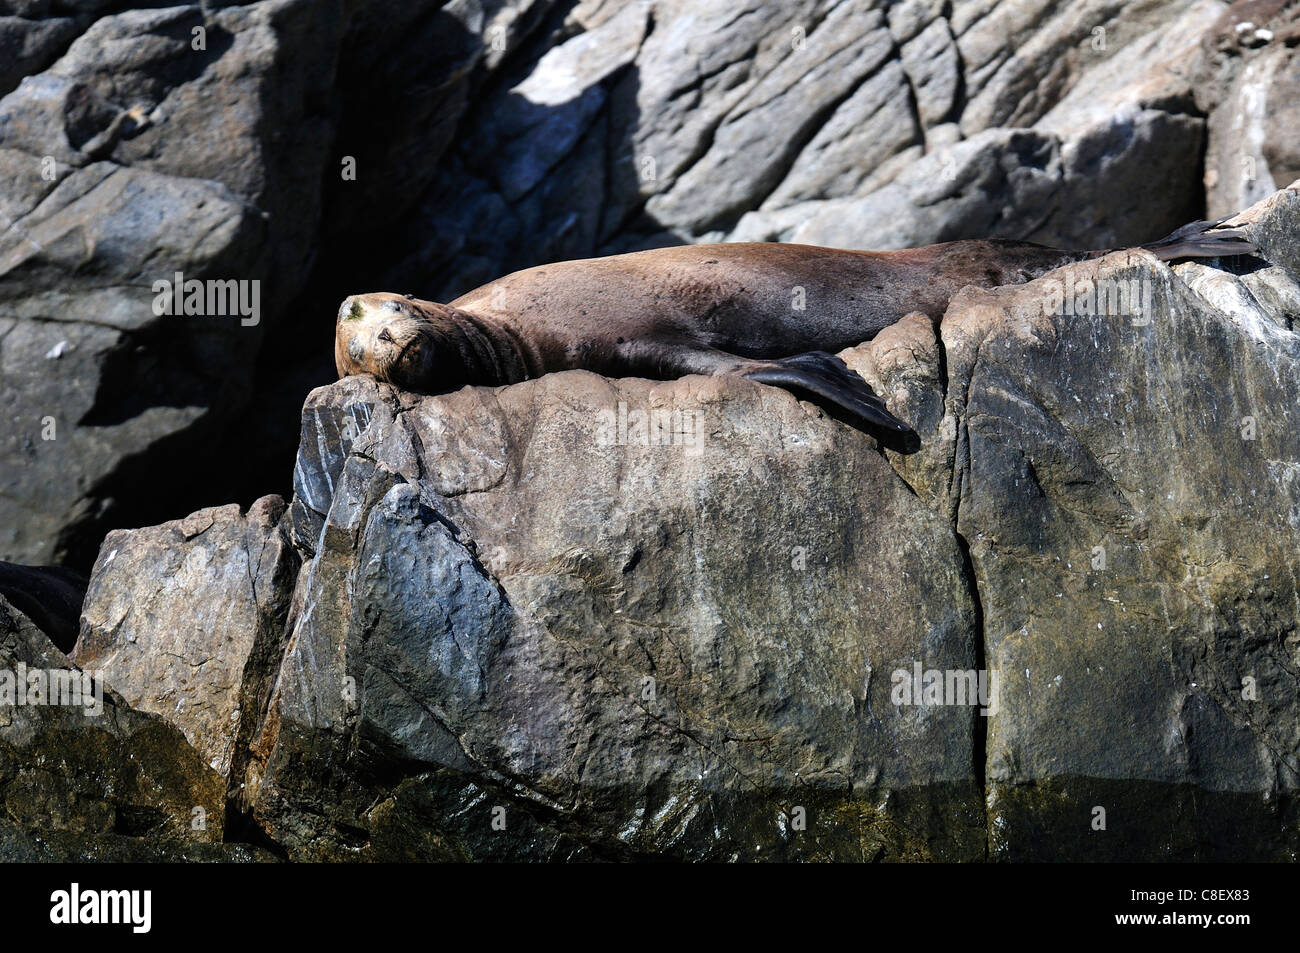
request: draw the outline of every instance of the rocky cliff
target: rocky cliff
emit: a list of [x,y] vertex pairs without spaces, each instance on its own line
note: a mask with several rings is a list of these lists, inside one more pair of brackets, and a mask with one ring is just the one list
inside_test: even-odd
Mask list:
[[[1295,859],[1300,846],[1300,589],[1300,441],[1295,416],[1300,401],[1300,182],[1241,215],[1262,256],[1168,266],[1137,250],[1065,267],[1027,285],[959,294],[937,328],[917,314],[843,356],[917,426],[922,450],[899,455],[780,389],[725,379],[610,380],[576,370],[517,385],[422,398],[358,376],[313,391],[304,408],[293,499],[205,510],[159,527],[110,533],[95,564],[74,662],[102,678],[133,716],[159,723],[228,805],[226,837],[249,855],[318,860],[434,859]],[[192,845],[166,827],[140,843],[178,852]]]
[[[1,559],[92,567],[76,648],[64,656],[13,601],[0,600],[0,741],[0,854],[11,859],[380,859],[1295,860],[1300,849],[1300,428],[1300,185],[1295,8],[1280,2],[1068,3],[1043,0],[872,3],[500,2],[408,3],[285,0],[142,9],[110,0],[0,0],[0,326]],[[777,239],[884,248],[973,236],[1116,248],[1155,238],[1191,218],[1243,210],[1260,257],[1164,265],[1144,251],[1118,251],[1021,286],[958,294],[938,327],[915,315],[842,355],[920,434],[920,451],[899,455],[784,391],[748,382],[611,380],[576,371],[504,388],[420,398],[361,377],[328,384],[331,318],[343,294],[379,287],[442,299],[523,264],[682,240]],[[262,282],[260,320],[156,315],[151,284],[175,274]]]
[[[1004,236],[1067,246],[1120,247],[1153,239],[1196,217],[1232,214],[1300,176],[1295,9],[1279,0],[1150,2],[1053,0],[792,0],[717,4],[686,0],[274,0],[167,5],[106,0],[0,0],[0,468],[0,561],[89,568],[107,529],[161,522],[200,507],[287,493],[304,393],[332,379],[329,321],[343,295],[382,288],[442,301],[511,270],[546,261],[690,240],[775,239],[891,249],[954,238]],[[261,282],[257,314],[158,315],[153,283],[193,278]]]

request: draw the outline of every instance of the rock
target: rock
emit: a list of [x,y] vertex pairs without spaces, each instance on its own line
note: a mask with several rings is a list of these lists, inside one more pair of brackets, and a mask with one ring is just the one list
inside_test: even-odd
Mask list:
[[[67,81],[85,96],[89,121],[85,128],[68,127],[69,144],[86,154],[134,168],[182,178],[219,182],[257,210],[267,223],[266,246],[271,256],[241,273],[268,279],[267,310],[276,311],[294,297],[314,257],[310,238],[317,229],[317,203],[329,129],[320,101],[334,67],[339,15],[333,4],[307,4],[294,0],[275,0],[205,12],[197,4],[156,10],[127,10],[97,19],[41,78],[45,81]],[[108,129],[125,110],[127,121],[114,136]],[[21,93],[5,105],[21,110]],[[292,149],[280,140],[292,135]]]
[[[365,246],[357,235],[376,235],[381,242],[394,221],[407,214],[437,175],[441,156],[448,149],[469,103],[477,68],[485,57],[501,60],[503,52],[492,48],[521,43],[534,17],[547,3],[469,3],[446,5],[425,0],[395,5],[369,0],[354,5],[340,47],[334,90],[341,100],[335,153],[322,183],[325,192],[322,243],[326,257],[337,244],[353,261]],[[344,177],[348,159],[355,166],[352,178]],[[386,212],[378,222],[373,211],[382,208]]]
[[[796,32],[791,48],[783,51],[779,62],[735,100],[731,115],[711,131],[711,148],[702,158],[678,174],[666,188],[661,188],[645,203],[648,214],[691,236],[732,225],[744,212],[759,205],[822,123],[835,114],[840,103],[886,62],[894,44],[880,13],[864,0],[837,5],[819,25],[805,36]],[[700,202],[701,191],[709,196],[708,202]]]
[[241,316],[173,317],[155,313],[153,283],[182,273],[189,279],[233,279],[266,283],[262,304],[271,319],[298,292],[312,260],[319,182],[327,143],[319,107],[332,72],[331,18],[313,3],[279,0],[203,13],[198,6],[115,12],[93,21],[53,64],[0,99],[0,164],[7,187],[0,199],[0,325],[6,423],[0,441],[6,471],[20,474],[0,498],[0,555],[25,562],[88,561],[108,524],[154,507],[137,476],[154,465],[160,447],[194,453],[202,475],[203,453],[248,397],[262,327],[242,325]]
[[0,857],[7,863],[52,863],[75,864],[102,863],[266,863],[278,861],[275,855],[260,847],[239,843],[164,842],[120,834],[88,835],[84,833],[43,829],[31,832],[9,822],[0,822]]
[[[842,355],[923,437],[919,453],[896,454],[784,391],[729,379],[609,380],[576,370],[508,387],[424,397],[356,377],[314,391],[304,409],[293,504],[202,511],[163,527],[110,536],[92,581],[79,660],[114,667],[157,694],[140,702],[189,732],[206,758],[220,739],[232,815],[256,824],[246,836],[293,860],[640,859],[1269,860],[1295,857],[1300,754],[1294,669],[1300,513],[1297,429],[1300,183],[1238,216],[1262,251],[1260,261],[1166,263],[1135,249],[1065,267],[1026,285],[958,293],[939,326],[917,313]],[[159,562],[209,567],[196,587],[160,603]],[[165,655],[214,652],[222,676],[184,682]],[[221,614],[229,638],[165,640]],[[223,737],[209,712],[226,712],[239,684],[240,730]],[[937,676],[940,697],[898,695]],[[256,585],[238,555],[262,552]],[[184,706],[156,686],[184,686]]]
[[632,62],[646,33],[648,9],[646,3],[634,3],[596,28],[582,32],[546,53],[522,82],[501,92],[487,108],[488,120],[480,126],[477,138],[468,148],[496,157],[494,180],[505,201],[515,203],[531,192],[576,145],[606,101],[602,81]]
[[[917,314],[843,356],[916,425],[924,448],[882,470],[869,440],[780,391],[712,379],[609,381],[576,371],[510,387],[423,398],[353,377],[314,393],[305,410],[291,519],[295,542],[310,558],[300,577],[301,606],[247,777],[254,817],[291,858],[947,858],[1262,860],[1293,856],[1297,798],[1293,625],[1300,484],[1291,479],[1299,345],[1288,322],[1300,297],[1300,184],[1241,215],[1272,264],[1238,275],[1202,262],[1167,266],[1136,250],[1070,266],[1028,285],[958,295],[939,330]],[[907,707],[893,698],[896,674],[928,669],[995,672],[996,699],[986,718],[963,706]],[[679,412],[672,434],[703,434],[703,443],[602,445],[601,412],[616,425],[621,408]],[[1105,293],[1138,291],[1114,312]],[[960,766],[975,761],[985,794]]]
[[[1295,479],[1300,346],[1291,321],[1300,298],[1300,262],[1293,251],[1300,226],[1299,183],[1242,215],[1272,265],[1239,274],[1191,261],[1168,268],[1143,252],[1122,252],[1062,269],[1025,286],[959,295],[945,314],[937,350],[917,322],[907,322],[845,357],[896,399],[922,433],[923,452],[909,459],[890,454],[896,468],[968,541],[982,611],[987,663],[1002,673],[1001,711],[987,721],[991,856],[1006,859],[1294,859],[1300,758],[1295,671],[1300,486]],[[1092,289],[1115,290],[1123,283],[1150,304],[1097,311]],[[1058,304],[1064,288],[1078,291],[1072,315]],[[1031,833],[1052,830],[1051,843]]]
[[[305,412],[293,533],[315,556],[304,570],[303,603],[250,774],[257,818],[292,857],[928,857],[937,841],[956,845],[949,857],[983,856],[964,780],[944,772],[987,749],[988,851],[1002,859],[1282,859],[1296,852],[1294,634],[1300,501],[1286,462],[1300,458],[1290,422],[1300,350],[1288,321],[1300,296],[1293,236],[1300,230],[1300,185],[1241,216],[1274,264],[1239,276],[1198,262],[1167,267],[1140,251],[1071,266],[1026,286],[959,295],[936,333],[918,314],[845,354],[922,432],[924,451],[889,462],[941,522],[922,520],[902,484],[883,479],[865,442],[784,393],[697,377],[661,384],[563,374],[513,387],[422,399],[354,378],[314,393]],[[998,672],[997,710],[926,727],[943,733],[941,766],[913,747],[881,674],[924,666]],[[601,447],[598,414],[625,408],[697,409],[706,435],[697,458],[683,446]],[[763,820],[796,773],[804,795],[834,775],[848,786],[817,801],[806,841]],[[877,803],[939,804],[925,846],[882,834]],[[895,586],[920,586],[917,604],[961,607],[938,628],[888,610],[910,601]],[[1138,287],[1138,305],[1120,313],[1088,313],[1088,287],[1116,288]],[[808,579],[783,570],[798,545],[831,557]],[[1056,311],[1054,282],[1070,284],[1077,314]],[[836,697],[873,717],[849,727]],[[729,772],[756,784],[754,797],[740,797]],[[697,839],[705,803],[717,832]],[[925,569],[907,568],[924,538]],[[849,674],[872,670],[856,696]],[[866,641],[836,641],[845,624]],[[970,628],[980,628],[983,648],[971,652]],[[768,707],[767,684],[788,702]],[[764,738],[761,757],[742,740]]]
[[178,729],[212,769],[232,783],[231,796],[237,796],[249,739],[261,719],[273,676],[283,651],[284,632],[298,561],[280,521],[286,505],[279,497],[266,497],[253,504],[245,516],[236,505],[206,509],[158,527],[110,533],[104,542],[85,604],[82,632],[73,658],[79,666],[97,671],[136,711],[152,713]]
[[27,19],[21,16],[4,15],[0,12],[0,72],[0,96],[7,94],[27,75],[42,72],[78,33],[85,23],[80,18],[66,17],[43,17],[39,19]]
[[[1006,237],[1068,248],[1106,248],[1162,236],[1197,214],[1193,199],[1197,175],[1183,157],[1198,150],[1204,134],[1201,120],[1131,107],[1121,109],[1069,140],[1034,130],[991,130],[929,153],[882,187],[861,198],[808,202],[775,212],[759,211],[744,216],[732,237],[737,240],[779,240],[828,246],[886,250],[975,237]],[[1149,196],[1143,205],[1117,209],[1107,205],[1100,193],[1120,188],[1131,195],[1154,177],[1168,186],[1159,199]]]
[[918,116],[926,129],[943,123],[948,119],[957,103],[960,80],[959,54],[947,22],[937,18],[901,47],[900,54],[903,69],[910,82]]
[[[1121,72],[1130,67],[1135,45],[1177,29],[1185,17],[1199,18],[1202,24],[1222,7],[1221,3],[1210,6],[1197,0],[1177,0],[1171,3],[1127,3],[1117,0],[1094,3],[1055,3],[1042,0],[1014,0],[1010,2],[976,1],[953,6],[951,26],[964,68],[966,99],[960,122],[966,135],[996,126],[1031,126],[1090,73]],[[1122,81],[1111,88],[1124,89]]]
[[[1193,81],[1178,65],[1197,58],[1207,23],[1223,8],[1219,2],[1200,2],[1132,12],[1112,3],[1098,9],[1040,3],[970,4],[954,9],[950,23],[925,3],[891,8],[891,30],[900,45],[897,64],[911,92],[890,97],[890,103],[911,102],[924,133],[905,131],[918,121],[895,119],[887,132],[856,119],[837,130],[843,106],[803,150],[782,186],[741,219],[726,237],[732,240],[783,240],[866,248],[900,248],[958,238],[1004,236],[1070,247],[1117,247],[1152,240],[1199,214],[1199,156],[1207,130],[1193,103]],[[816,179],[819,154],[848,147],[853,175],[824,188]],[[1116,195],[1141,196],[1129,207],[1117,208]],[[1143,18],[1160,17],[1158,30]]]
[[[241,825],[251,815],[294,857],[1025,857],[1273,859],[1295,851],[1294,606],[1293,323],[1300,306],[1293,193],[1271,193],[1298,175],[1297,6],[1278,0],[1079,3],[1066,0],[732,3],[517,0],[261,2],[134,8],[107,0],[0,2],[0,467],[0,559],[95,569],[93,650],[154,716],[132,711],[185,765],[215,763],[218,800]],[[304,393],[333,379],[326,323],[343,294],[379,287],[444,300],[521,266],[687,240],[798,240],[877,249],[992,235],[1077,247],[1124,248],[1261,201],[1249,215],[1271,265],[1160,264],[1134,251],[1067,269],[1052,280],[1134,282],[1152,292],[1141,316],[1043,313],[1046,283],[956,298],[939,330],[915,315],[845,355],[924,435],[921,454],[881,457],[868,441],[782,394],[694,381],[655,385],[572,377],[424,400],[354,381],[316,392],[294,432]],[[0,852],[16,857],[227,855],[227,848],[184,836],[181,809],[169,800],[161,837],[41,829],[40,812],[21,801],[0,829]],[[653,399],[718,415],[700,457],[676,463],[648,448],[594,446],[595,413]],[[888,703],[889,665],[940,663],[1007,672],[999,714],[901,711]],[[155,315],[153,281],[176,273],[263,282],[259,322]],[[287,489],[295,493],[284,519],[212,505]],[[256,552],[267,581],[197,576],[184,565],[242,566]],[[884,619],[872,598],[886,586],[933,618]],[[827,555],[815,576],[786,572],[795,543]],[[159,590],[158,566],[175,559],[191,600]],[[99,546],[110,528],[151,526],[122,536],[117,567]],[[1106,806],[1111,840],[1077,822]],[[203,627],[213,643],[165,628],[168,618]],[[756,497],[743,466],[783,491]],[[867,521],[861,494],[888,501],[877,521]],[[149,645],[204,664],[199,678]],[[490,830],[491,807],[506,808],[508,836]],[[656,677],[656,708],[639,697],[644,676]]]
[[[891,674],[922,652],[941,668],[975,668],[974,617],[957,541],[945,523],[919,502],[865,438],[779,390],[696,377],[668,383],[608,380],[571,371],[501,390],[468,389],[442,397],[418,398],[354,377],[313,393],[305,410],[294,517],[295,539],[316,549],[304,572],[302,603],[259,747],[266,758],[253,809],[271,837],[297,859],[621,857],[855,859],[983,856],[971,709],[923,710],[890,706]],[[618,445],[617,416],[651,410],[679,414],[679,434],[698,434],[699,445]],[[613,417],[610,446],[601,445],[602,414]],[[493,832],[494,809],[505,810],[506,833]]]
[[76,642],[79,630],[81,611],[88,583],[87,577],[73,571],[59,567],[30,567],[0,562],[0,596],[35,624],[53,643],[60,651],[71,651]]
[[[121,699],[104,689],[101,674],[81,671],[25,617],[0,597],[0,755],[0,800],[5,820],[0,826],[0,855],[7,861],[113,859],[117,860],[250,859],[259,851],[220,845],[225,824],[223,780],[200,760],[178,731],[159,718],[131,710]],[[26,688],[19,701],[14,686]]]
[[916,159],[921,150],[922,132],[913,117],[907,76],[901,65],[887,61],[881,68],[862,83],[801,150],[778,186],[762,201],[765,209],[785,209],[797,203],[837,196],[866,195],[884,183],[884,173],[891,169],[890,161],[902,158]]
[[[1208,214],[1219,218],[1266,197],[1284,184],[1300,176],[1300,145],[1294,136],[1300,114],[1297,98],[1300,94],[1300,33],[1296,11],[1283,11],[1284,4],[1269,0],[1233,3],[1202,36],[1196,67],[1196,105],[1208,114],[1212,142],[1204,164]],[[1256,28],[1250,31],[1238,30],[1238,25],[1249,22]]]
[[[78,546],[78,531],[108,518],[126,475],[137,477],[143,455],[160,439],[179,440],[212,427],[211,403],[234,399],[254,350],[253,340],[238,321],[155,317],[151,290],[131,284],[154,257],[188,256],[190,275],[216,274],[251,263],[260,229],[244,207],[222,186],[97,163],[69,172],[36,208],[9,216],[19,224],[0,239],[0,269],[6,272],[0,321],[0,389],[6,409],[0,444],[9,478],[0,499],[0,544],[5,553],[33,561],[65,560]],[[36,159],[0,150],[0,161],[18,176],[36,177]],[[49,285],[62,268],[84,268],[84,277],[55,289]],[[86,248],[97,248],[101,264],[84,263]],[[171,342],[166,351],[145,341]]]
[[[287,0],[131,9],[107,2],[33,3],[0,5],[0,97],[0,275],[0,355],[8,413],[0,430],[0,454],[7,472],[22,474],[0,494],[0,558],[25,562],[61,562],[88,571],[106,529],[159,522],[237,493],[250,500],[283,479],[294,450],[292,422],[307,390],[329,379],[329,351],[296,345],[337,296],[340,275],[350,283],[440,172],[438,158],[452,140],[470,97],[545,20],[550,0],[472,0],[447,6],[434,0],[405,3]],[[188,278],[260,281],[261,315],[255,327],[222,318],[180,320],[154,315],[152,283],[180,272]],[[186,461],[166,492],[158,492],[142,475]],[[238,451],[240,468],[223,466]]]

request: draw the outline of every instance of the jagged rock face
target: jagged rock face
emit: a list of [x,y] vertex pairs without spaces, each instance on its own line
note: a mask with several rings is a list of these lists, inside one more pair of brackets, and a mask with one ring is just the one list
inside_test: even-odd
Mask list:
[[[1236,274],[1198,262],[1165,267],[1138,251],[1064,268],[1026,286],[959,295],[943,319],[939,342],[927,324],[912,319],[845,357],[910,411],[922,434],[922,451],[913,457],[891,456],[896,468],[968,540],[983,614],[986,664],[1001,671],[1001,712],[987,721],[991,856],[1011,858],[1094,857],[1295,859],[1300,758],[1300,694],[1297,689],[1300,552],[1300,445],[1295,416],[1300,403],[1300,342],[1294,324],[1300,302],[1295,236],[1300,232],[1300,182],[1246,215],[1270,265]],[[1115,312],[1094,295],[1123,286],[1149,295],[1150,305]],[[1109,811],[1107,834],[1090,829],[1095,806]],[[1073,314],[1056,299],[1069,286],[1076,290]],[[1050,841],[1025,836],[1034,829],[1052,832]]]
[[272,674],[283,651],[284,629],[298,561],[280,521],[286,505],[279,497],[268,497],[255,503],[244,516],[235,505],[204,510],[158,527],[109,533],[101,550],[83,612],[83,628],[73,658],[81,668],[98,671],[133,708],[174,721],[209,766],[225,778],[240,776],[244,751],[263,714]]
[[[898,455],[784,391],[734,379],[611,380],[577,370],[507,387],[422,397],[357,377],[314,391],[304,409],[293,503],[207,510],[159,528],[110,535],[93,577],[76,658],[178,731],[219,770],[241,835],[297,859],[1295,859],[1300,751],[1296,616],[1300,515],[1297,442],[1300,182],[1241,215],[1263,258],[1168,265],[1135,250],[1067,266],[1027,285],[958,294],[937,327],[917,313],[843,355],[921,434],[920,452]],[[984,675],[989,695],[966,694],[965,672]]]
[[[174,453],[201,454],[248,395],[263,330],[261,319],[281,312],[306,279],[317,229],[321,169],[328,144],[324,110],[335,54],[323,36],[341,31],[336,5],[281,1],[202,12],[197,5],[141,10],[100,9],[75,16],[76,34],[44,30],[44,11],[6,23],[38,47],[47,68],[26,78],[0,101],[0,273],[5,277],[0,295],[0,397],[9,409],[0,439],[8,479],[0,503],[1,548],[19,562],[59,561],[85,552],[84,536],[100,536],[121,503],[150,506],[139,478]],[[241,313],[218,317],[157,315],[153,283],[179,273],[188,279],[259,280],[265,287],[255,325]],[[182,486],[202,469],[180,475]]]
[[[1294,189],[1250,213],[1270,266],[1234,274],[1213,263],[1166,267],[1135,251],[1071,267],[1032,285],[958,296],[938,330],[914,315],[846,356],[922,434],[921,453],[896,456],[779,390],[696,379],[654,385],[571,373],[504,389],[419,398],[353,379],[314,392],[292,437],[304,393],[331,378],[328,319],[342,294],[381,288],[445,300],[516,267],[673,241],[771,238],[884,249],[964,237],[1009,236],[1071,246],[1122,247],[1257,201],[1297,175],[1296,8],[1277,1],[904,0],[900,3],[482,0],[451,4],[285,0],[139,10],[119,0],[0,0],[0,547],[0,560],[97,562],[77,658],[118,689],[108,726],[47,709],[12,710],[0,732],[0,851],[6,858],[256,858],[249,817],[292,858],[1296,858],[1297,842],[1296,426],[1297,213]],[[185,276],[263,281],[261,321],[155,315],[152,281]],[[998,671],[996,707],[896,705],[895,671]],[[101,539],[106,531],[269,490],[262,454],[298,443],[291,507],[209,508],[176,522]],[[1,613],[8,667],[70,664],[12,606]],[[649,445],[619,407],[696,413],[704,442]],[[1141,307],[1097,308],[1097,286],[1137,289]],[[231,821],[190,830],[193,808]]]
[[221,843],[225,824],[223,779],[200,759],[178,730],[159,717],[132,710],[121,698],[103,688],[102,675],[81,671],[23,615],[0,597],[0,801],[5,819],[0,825],[0,857],[9,861],[249,859],[263,852]]
[[[891,671],[910,663],[920,645],[943,668],[975,668],[975,617],[954,533],[901,483],[869,441],[778,390],[695,378],[676,382],[612,381],[572,371],[503,390],[472,389],[422,400],[357,377],[314,393],[305,411],[299,485],[334,488],[329,496],[308,489],[294,503],[295,538],[315,550],[261,748],[268,756],[254,793],[256,816],[293,857],[600,857],[763,858],[982,857],[983,837],[970,708],[931,712],[890,706]],[[676,441],[642,446],[635,421],[650,411],[676,416]],[[619,412],[632,420],[626,442],[619,443]]]
[[[1118,247],[1153,239],[1192,218],[1242,209],[1300,174],[1295,133],[1296,11],[1277,0],[1148,2],[1059,0],[934,0],[701,4],[696,0],[468,0],[462,3],[294,0],[136,8],[130,2],[0,2],[0,400],[7,409],[0,427],[0,560],[88,568],[107,529],[159,522],[206,505],[285,491],[303,394],[332,378],[329,341],[319,328],[344,294],[383,289],[445,300],[521,266],[685,240],[769,239],[885,249],[965,237],[1018,237],[1066,246]],[[154,314],[152,282],[185,277],[262,281],[259,324],[245,327],[238,316],[182,318]],[[175,475],[161,492],[145,478],[165,461]]]
[[[918,315],[843,355],[918,423],[923,451],[881,460],[869,439],[776,390],[699,378],[656,384],[571,372],[508,388],[420,398],[357,378],[315,392],[306,407],[291,524],[305,553],[298,614],[248,783],[257,818],[292,857],[686,857],[1207,859],[1295,857],[1300,699],[1295,691],[1300,492],[1295,484],[1297,380],[1299,188],[1279,194],[1245,216],[1272,264],[1237,274],[1197,262],[1168,267],[1140,251],[1070,266],[1029,285],[958,296],[936,331]],[[994,707],[897,705],[892,673],[986,669],[998,673]],[[700,445],[639,446],[634,410],[674,412],[679,437],[698,413]],[[633,435],[618,443],[620,404]],[[800,807],[807,831],[789,825]]]

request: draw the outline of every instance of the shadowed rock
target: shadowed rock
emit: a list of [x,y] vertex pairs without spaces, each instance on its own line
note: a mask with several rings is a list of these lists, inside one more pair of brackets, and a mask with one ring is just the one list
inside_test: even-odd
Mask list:
[[79,666],[97,671],[136,710],[156,714],[181,730],[214,771],[226,778],[239,777],[248,740],[263,715],[271,677],[283,651],[284,627],[299,562],[279,524],[286,505],[276,496],[257,501],[244,516],[235,505],[204,510],[158,527],[110,533],[103,546],[84,609],[82,634],[73,657]]
[[204,764],[178,731],[155,716],[134,711],[118,696],[103,687],[102,674],[80,670],[23,615],[0,597],[0,803],[5,817],[0,826],[0,856],[6,861],[268,860],[266,853],[243,845],[221,844],[225,825],[224,785],[222,778]]
[[68,652],[75,646],[80,626],[80,614],[88,583],[88,578],[74,571],[57,567],[32,567],[0,562],[0,595],[37,625],[61,651]]

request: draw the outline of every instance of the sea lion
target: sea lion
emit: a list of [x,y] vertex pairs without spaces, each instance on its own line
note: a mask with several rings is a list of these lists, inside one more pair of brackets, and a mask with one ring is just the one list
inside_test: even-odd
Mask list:
[[[965,286],[994,287],[1030,281],[1062,265],[1108,254],[1107,250],[1065,251],[1031,243],[995,239],[956,241],[907,250],[870,252],[776,243],[735,243],[688,245],[544,265],[515,272],[444,305],[386,292],[347,297],[337,315],[335,353],[339,376],[367,373],[408,390],[439,394],[467,385],[505,385],[561,370],[583,368],[605,375],[671,379],[689,374],[735,375],[819,398],[877,435],[915,436],[858,375],[831,353],[866,341],[913,310],[939,322],[952,296]],[[1164,259],[1242,254],[1256,250],[1239,228],[1219,228],[1222,222],[1195,222],[1146,247]]]

